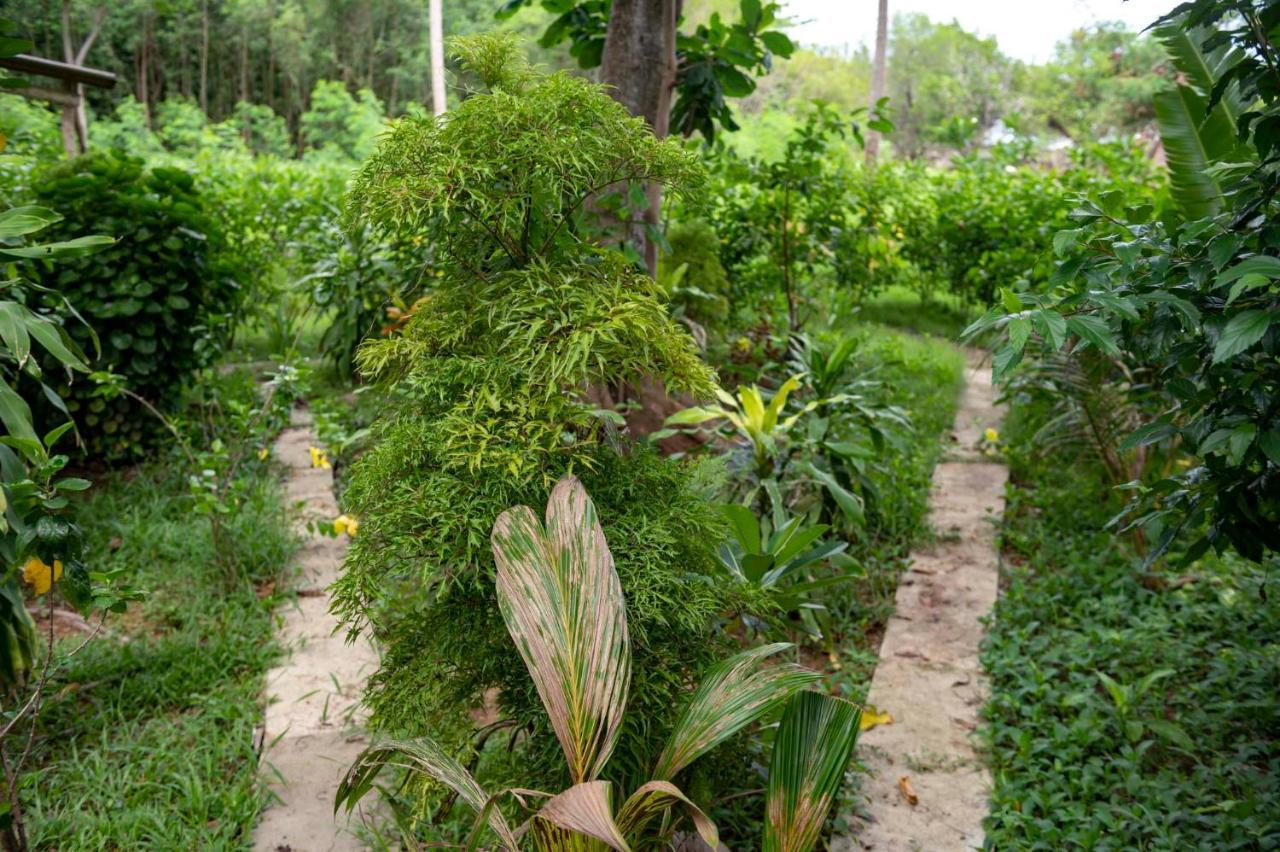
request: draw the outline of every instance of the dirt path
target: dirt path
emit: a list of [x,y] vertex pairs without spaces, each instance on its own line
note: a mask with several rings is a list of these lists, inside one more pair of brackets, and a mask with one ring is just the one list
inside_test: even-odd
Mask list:
[[[956,416],[953,448],[935,470],[929,518],[938,538],[934,545],[912,555],[912,566],[903,577],[896,594],[896,613],[888,624],[867,702],[892,715],[894,722],[867,730],[859,739],[858,756],[870,769],[862,787],[870,819],[857,821],[862,827],[856,836],[833,843],[833,850],[926,850],[930,852],[981,848],[991,778],[971,739],[987,692],[978,657],[983,628],[979,620],[991,611],[997,598],[998,554],[995,544],[995,523],[1002,513],[1007,467],[983,456],[978,448],[986,427],[998,427],[1001,412],[995,406],[989,366],[981,362],[984,353],[968,349],[965,387]],[[916,805],[908,802],[908,791],[918,797]]]
[[[333,816],[333,801],[339,779],[366,743],[354,722],[365,678],[377,668],[377,654],[365,641],[349,646],[329,610],[328,587],[335,580],[346,550],[346,539],[310,535],[299,554],[300,569],[293,582],[299,598],[280,612],[280,638],[292,653],[267,675],[263,772],[264,780],[280,800],[267,808],[254,832],[253,845],[260,852],[321,852],[364,849],[351,832],[360,817]],[[337,514],[331,469],[313,467],[309,448],[318,445],[307,410],[294,410],[291,426],[282,432],[275,445],[275,455],[288,468],[287,497],[291,506],[301,505],[303,525],[309,519],[332,520]]]

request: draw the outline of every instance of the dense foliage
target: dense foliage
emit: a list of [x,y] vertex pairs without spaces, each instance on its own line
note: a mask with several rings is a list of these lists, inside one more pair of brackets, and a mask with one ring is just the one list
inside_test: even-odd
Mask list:
[[335,591],[337,610],[353,630],[371,629],[385,647],[383,668],[372,680],[369,698],[378,727],[401,734],[430,733],[453,750],[467,743],[473,727],[468,711],[485,704],[487,690],[498,688],[497,710],[530,736],[526,757],[537,770],[556,776],[555,741],[500,619],[494,597],[488,533],[500,512],[513,504],[541,504],[560,475],[574,471],[591,491],[617,558],[637,660],[632,705],[610,773],[631,778],[651,765],[672,691],[714,659],[724,640],[713,631],[722,599],[696,576],[710,570],[721,521],[702,496],[698,469],[666,461],[618,436],[587,395],[591,389],[658,374],[672,387],[706,396],[714,386],[688,335],[667,316],[655,283],[614,253],[596,248],[582,238],[583,200],[594,188],[621,181],[658,178],[681,190],[700,177],[691,157],[673,142],[659,142],[592,83],[562,74],[546,76],[530,70],[508,40],[486,38],[457,43],[467,66],[486,87],[444,118],[416,117],[399,121],[358,175],[349,204],[353,218],[394,236],[423,236],[435,244],[441,278],[399,336],[367,343],[358,358],[365,375],[387,394],[388,406],[374,425],[373,445],[353,468],[345,504],[365,520]]
[[1167,104],[1161,115],[1168,137],[1185,141],[1170,148],[1174,172],[1173,191],[1179,205],[1160,214],[1126,193],[1112,191],[1093,194],[1074,214],[1078,228],[1061,232],[1053,241],[1065,258],[1047,295],[1009,293],[1003,306],[974,326],[976,330],[1002,325],[1007,339],[996,358],[997,377],[1016,366],[1033,334],[1049,351],[1097,349],[1121,364],[1129,381],[1150,388],[1145,423],[1125,440],[1130,447],[1159,444],[1194,456],[1195,465],[1154,481],[1134,483],[1141,512],[1133,522],[1154,536],[1153,558],[1181,539],[1188,559],[1230,546],[1256,562],[1280,548],[1280,376],[1276,354],[1280,341],[1280,260],[1276,256],[1275,197],[1280,181],[1274,130],[1280,123],[1280,81],[1268,32],[1280,26],[1280,4],[1269,2],[1222,4],[1193,3],[1168,20],[1162,33],[1185,71],[1179,82],[1178,110]]
[[1015,482],[1002,534],[1007,584],[995,612],[983,662],[993,681],[985,732],[995,783],[986,827],[988,842],[999,848],[1035,849],[1094,848],[1260,849],[1280,843],[1279,743],[1274,641],[1280,618],[1272,571],[1234,558],[1199,561],[1189,574],[1175,569],[1149,576],[1139,570],[1142,558],[1106,525],[1121,503],[1107,489],[1102,468],[1069,451],[1040,455],[1035,431],[1047,407],[1021,403],[1004,432]]
[[[56,236],[97,232],[115,235],[116,243],[98,254],[35,270],[38,282],[70,300],[98,334],[95,342],[87,326],[69,325],[71,336],[87,351],[101,345],[100,368],[120,375],[128,389],[160,409],[173,407],[185,379],[211,360],[226,332],[226,321],[235,311],[240,291],[222,262],[223,235],[207,211],[190,175],[173,168],[146,168],[141,160],[109,153],[93,153],[70,163],[49,168],[36,179],[35,194],[38,201],[64,211],[64,219],[49,231]],[[76,381],[59,388],[80,424],[90,452],[110,460],[137,455],[164,427],[134,397],[103,398],[91,384]]]

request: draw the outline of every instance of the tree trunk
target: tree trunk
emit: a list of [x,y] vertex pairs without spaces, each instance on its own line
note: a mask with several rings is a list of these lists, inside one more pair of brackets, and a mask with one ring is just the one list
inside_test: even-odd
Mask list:
[[202,0],[201,11],[202,15],[201,24],[201,42],[199,62],[199,103],[203,112],[208,116],[208,70],[209,48],[209,15],[208,0]]
[[[886,80],[888,18],[888,0],[879,0],[878,15],[870,95],[870,108],[874,110],[879,100],[885,96]],[[866,138],[865,158],[868,166],[874,166],[878,158],[881,138],[879,132],[870,129]]]
[[[668,135],[671,100],[677,72],[675,54],[676,24],[680,14],[681,0],[613,0],[600,67],[600,81],[611,87],[608,92],[633,115],[644,118],[658,138]],[[646,188],[647,208],[628,223],[626,238],[638,251],[651,275],[657,275],[657,243],[649,237],[648,229],[658,225],[661,201],[661,186],[652,184]]]
[[429,43],[431,68],[432,106],[435,115],[441,115],[447,110],[444,74],[442,0],[429,0]]

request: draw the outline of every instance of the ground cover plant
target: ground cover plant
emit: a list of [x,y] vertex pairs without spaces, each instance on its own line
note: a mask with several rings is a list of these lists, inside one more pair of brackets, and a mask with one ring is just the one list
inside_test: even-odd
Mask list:
[[1117,537],[1106,522],[1123,504],[1123,497],[1110,490],[1104,469],[1072,455],[1033,453],[1031,439],[1046,411],[1038,406],[1018,413],[1018,422],[1002,436],[1010,451],[1014,481],[1002,536],[1006,586],[994,616],[983,661],[993,680],[985,733],[995,784],[986,831],[995,848],[1267,848],[1279,842],[1276,779],[1280,756],[1275,688],[1279,676],[1272,639],[1280,622],[1280,607],[1270,587],[1275,572],[1236,557],[1203,560],[1190,569],[1168,567],[1148,574],[1128,537]]

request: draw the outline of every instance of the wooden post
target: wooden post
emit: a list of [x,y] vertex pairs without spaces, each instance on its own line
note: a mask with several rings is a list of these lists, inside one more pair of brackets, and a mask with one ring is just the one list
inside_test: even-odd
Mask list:
[[[88,142],[86,122],[84,118],[83,85],[110,88],[115,85],[116,76],[112,73],[79,65],[22,54],[0,58],[0,67],[59,81],[62,85],[57,89],[34,86],[9,91],[29,98],[48,101],[61,107],[60,125],[64,148],[69,159],[87,151]],[[77,59],[82,59],[91,41],[86,41]]]

